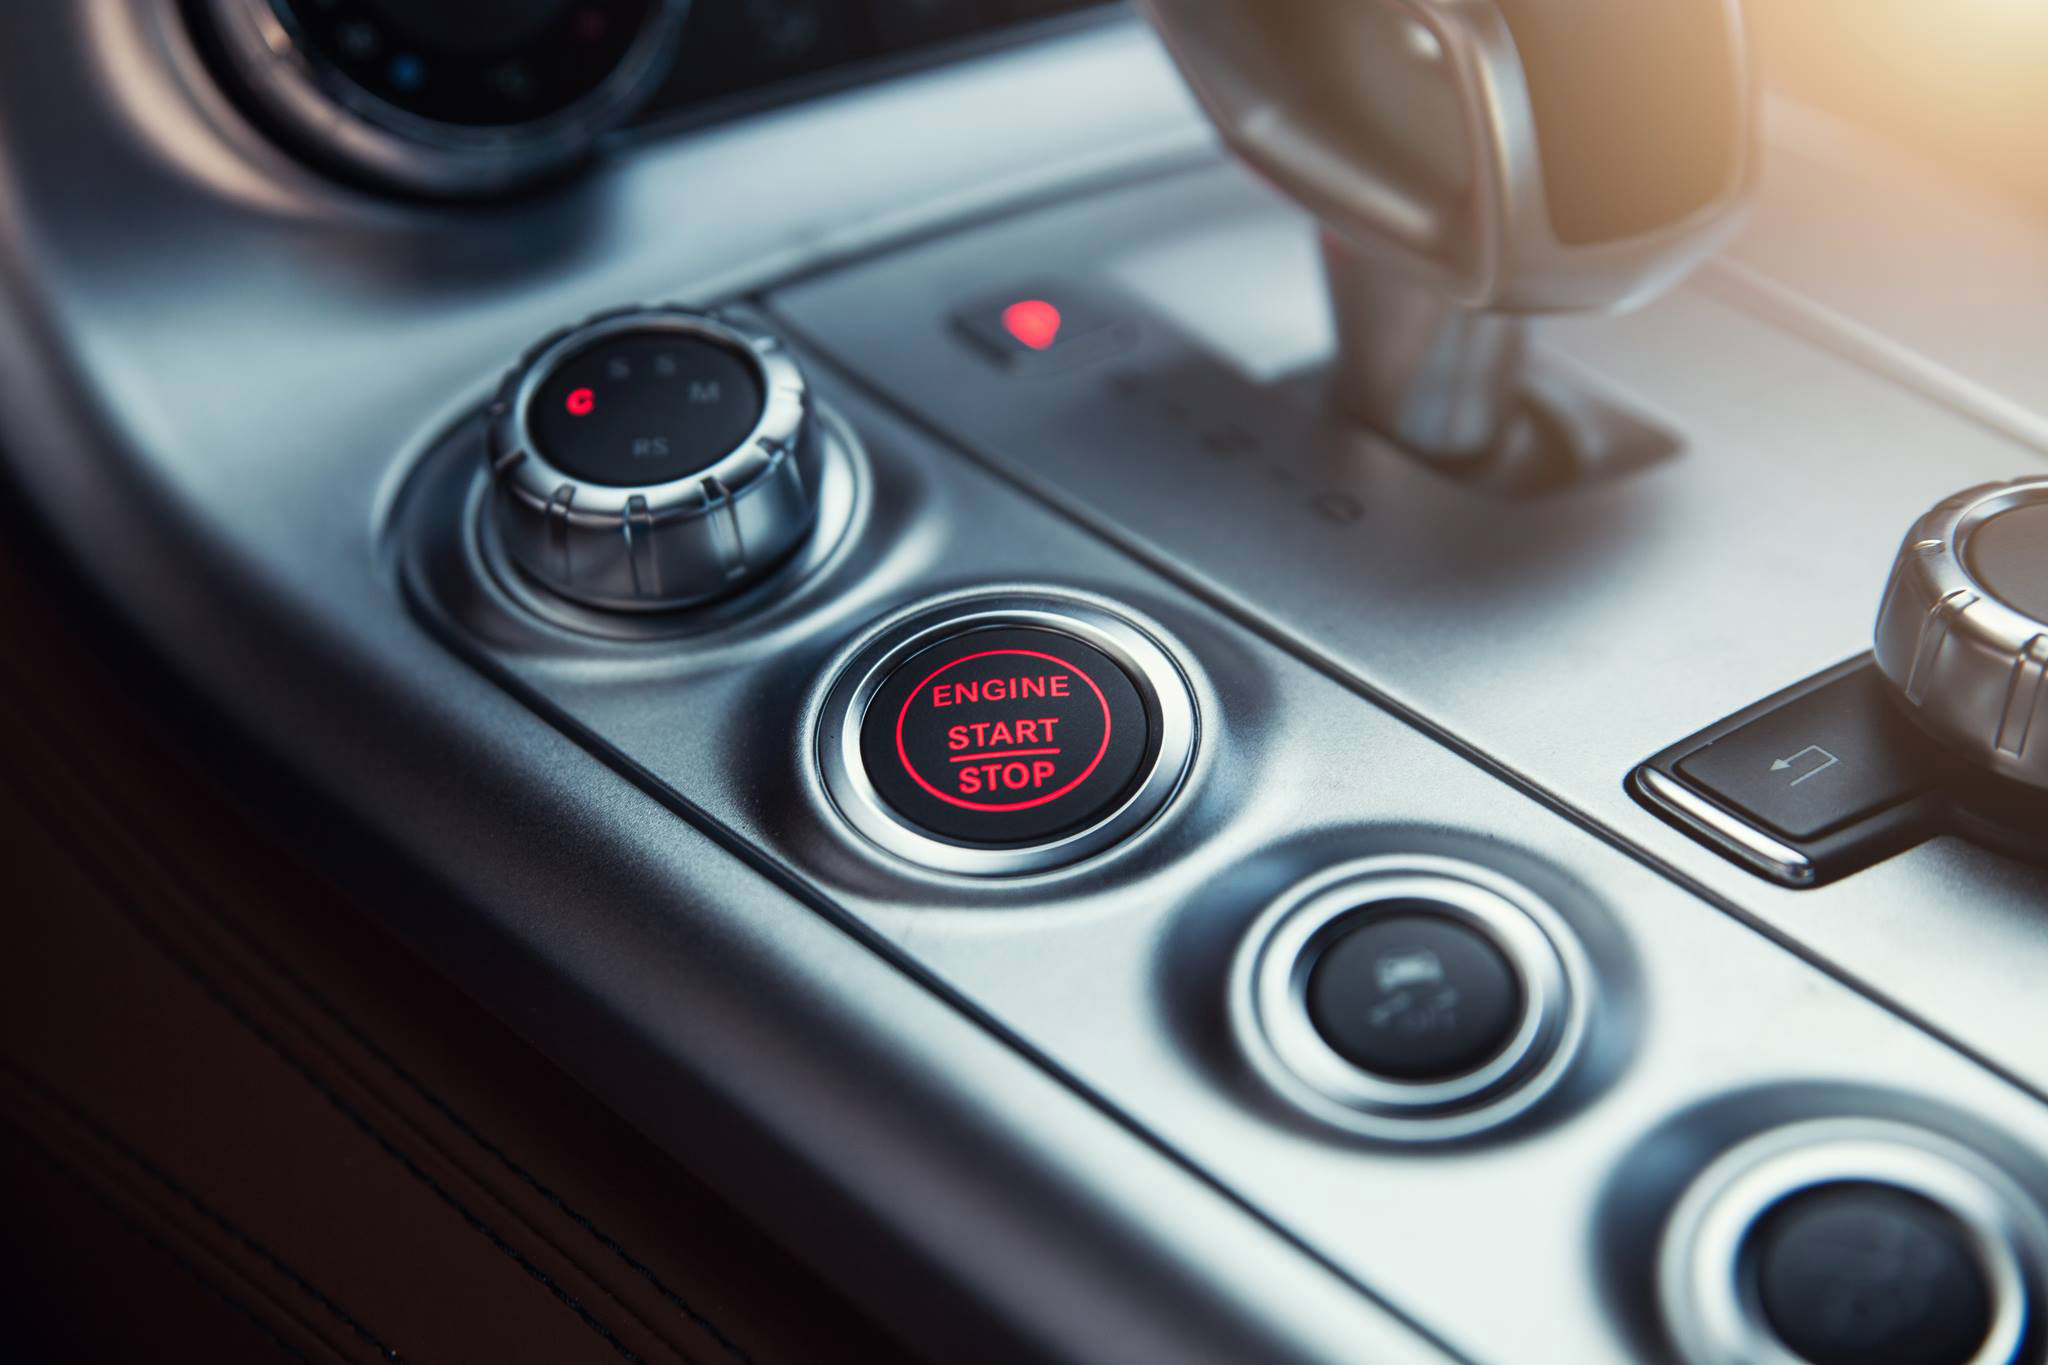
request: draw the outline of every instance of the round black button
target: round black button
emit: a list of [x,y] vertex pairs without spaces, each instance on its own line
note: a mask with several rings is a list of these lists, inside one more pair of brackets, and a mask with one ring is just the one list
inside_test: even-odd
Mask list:
[[1963,1229],[1952,1215],[1927,1199],[1890,1186],[1867,1182],[1844,1182],[1797,1193],[1769,1210],[1750,1237],[1746,1257],[1766,1322],[1789,1351],[1816,1365],[1963,1365],[1975,1357],[1994,1326],[1991,1290]]
[[1324,950],[1310,971],[1305,998],[1310,1019],[1328,1046],[1367,1073],[1405,1082],[1444,1082],[1479,1069],[1506,1050],[1522,1025],[1524,994],[1518,973],[1486,934],[1420,900],[1380,906]]
[[652,329],[609,336],[570,356],[537,386],[527,416],[535,445],[546,461],[568,474],[594,484],[628,487],[666,483],[709,467],[741,445],[760,418],[765,397],[754,364],[734,348],[686,332]]
[[972,846],[1003,847],[1043,843],[1091,825],[1114,810],[1136,785],[1155,747],[1147,704],[1133,680],[1103,652],[1053,629],[993,627],[968,631],[927,648],[900,665],[879,688],[862,719],[861,755],[869,781],[892,809],[932,836]]

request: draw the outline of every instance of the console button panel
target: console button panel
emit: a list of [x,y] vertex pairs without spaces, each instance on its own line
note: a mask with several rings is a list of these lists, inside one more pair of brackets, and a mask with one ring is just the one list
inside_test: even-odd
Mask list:
[[[1389,461],[1376,496],[1345,503],[1308,478],[1310,446],[1273,443],[1250,390],[1211,393],[1239,422],[1204,442],[1191,410],[1171,469],[1156,468],[1144,439],[1174,362],[1149,324],[1137,345],[1146,375],[1134,399],[1116,385],[1124,365],[1018,380],[971,351],[937,303],[924,318],[960,356],[957,393],[1007,423],[1060,407],[1069,384],[1127,414],[1085,442],[1021,441],[1015,462],[984,460],[934,434],[949,396],[918,395],[912,419],[807,348],[817,392],[862,439],[847,527],[801,581],[686,636],[594,640],[556,628],[495,588],[456,529],[480,499],[474,431],[431,452],[403,509],[406,592],[428,626],[628,778],[977,1016],[1463,1358],[1518,1359],[1539,1322],[1546,1354],[1586,1362],[1660,1357],[1609,1299],[1617,1277],[1588,1226],[1645,1197],[1614,1182],[1648,1131],[1749,1087],[1786,1079],[1801,1101],[1857,1108],[1935,1105],[2048,1148],[2041,1106],[1953,1048],[1708,904],[1605,832],[1480,762],[1415,725],[1377,679],[1462,642],[1423,630],[1367,661],[1348,655],[1359,629],[1406,631],[1421,605],[1447,611],[1469,574],[1422,594],[1424,563],[1344,579],[1343,603],[1304,622],[1281,582],[1232,586],[1193,575],[1158,547],[1154,518],[1185,517],[1226,562],[1245,543],[1279,575],[1299,553],[1388,542],[1424,558],[1429,521],[1482,505]],[[1238,974],[1265,911],[1376,859],[1441,860],[1509,901],[1557,955],[1563,990],[1540,989],[1503,931],[1492,940],[1559,1009],[1478,1071],[1435,1082],[1374,1075],[1331,1051],[1348,1098],[1248,1064]],[[979,847],[936,836],[869,792],[860,719],[901,663],[965,630],[1044,630],[1081,640],[1158,698],[1157,759],[1107,817],[1034,846]],[[1502,506],[1498,519],[1536,517],[1538,554],[1558,549],[1541,529],[1575,515],[1561,504],[1549,514]],[[1447,704],[1479,675],[1441,659]],[[1311,521],[1269,520],[1259,487]],[[1504,616],[1485,643],[1512,655],[1514,623]],[[1234,527],[1196,505],[1227,492]],[[1070,490],[1034,477],[1058,465],[1076,473]],[[1362,907],[1353,887],[1329,904],[1336,918]],[[1532,666],[1515,674],[1526,692],[1548,677]],[[1406,1134],[1441,1139],[1421,1158]]]

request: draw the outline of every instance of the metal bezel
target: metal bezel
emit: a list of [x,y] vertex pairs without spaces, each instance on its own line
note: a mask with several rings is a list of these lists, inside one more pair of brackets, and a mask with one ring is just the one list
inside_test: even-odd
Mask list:
[[[837,668],[818,722],[815,750],[823,789],[839,815],[868,841],[891,854],[935,871],[982,877],[1021,876],[1067,866],[1112,847],[1147,825],[1174,798],[1192,765],[1199,727],[1193,692],[1184,669],[1152,633],[1102,605],[1053,590],[982,593],[922,604],[888,624]],[[1088,827],[1045,843],[999,848],[964,845],[931,836],[895,813],[869,781],[860,754],[860,733],[869,703],[895,669],[922,649],[963,632],[1004,626],[1035,627],[1073,636],[1106,654],[1136,682],[1156,730],[1153,755],[1131,794],[1112,811]]]
[[1818,872],[1810,857],[1686,787],[1647,764],[1638,766],[1631,774],[1632,788],[1654,809],[1695,832],[1710,843],[1762,875],[1796,889],[1813,885]]
[[[622,522],[635,499],[644,501],[647,514],[658,523],[710,515],[717,509],[704,492],[708,480],[736,497],[777,461],[794,456],[808,408],[808,390],[802,371],[779,336],[722,318],[677,308],[654,307],[609,314],[568,330],[522,361],[491,408],[490,457],[494,473],[507,491],[537,509],[546,509],[565,485],[573,491],[567,516],[572,525],[607,529]],[[579,352],[621,332],[672,331],[705,339],[746,355],[754,367],[764,395],[761,413],[744,439],[713,464],[663,483],[635,486],[598,484],[569,474],[542,456],[528,426],[527,413],[536,391],[557,365]]]
[[300,137],[360,171],[393,186],[418,193],[448,195],[484,194],[503,190],[561,167],[589,149],[597,137],[654,89],[665,72],[688,9],[688,0],[660,0],[620,62],[598,86],[556,113],[526,123],[468,128],[419,117],[375,95],[308,50],[293,24],[268,0],[208,0],[207,9],[228,58],[255,98]]
[[1990,1286],[1994,1308],[1992,1331],[1969,1365],[2004,1365],[2015,1358],[2027,1330],[2029,1295],[2037,1288],[2048,1251],[2048,1230],[2027,1196],[2011,1179],[1966,1147],[1921,1129],[1890,1121],[1850,1118],[1814,1120],[1767,1132],[1735,1146],[1713,1162],[1688,1186],[1667,1224],[1658,1255],[1659,1292],[1666,1324],[1683,1358],[1694,1365],[1801,1365],[1767,1324],[1744,1266],[1748,1238],[1762,1217],[1782,1201],[1808,1189],[1839,1183],[1876,1183],[1919,1195],[1950,1213],[1963,1228]]
[[2036,733],[2029,749],[2029,731],[2037,729],[2043,687],[2048,687],[2048,622],[2038,621],[2002,600],[1970,567],[1969,542],[1978,527],[2018,507],[2048,502],[2048,479],[2032,478],[1975,486],[1939,503],[1914,523],[1899,551],[1878,612],[1874,651],[1879,666],[1924,728],[2001,776],[2037,788],[2048,787],[2048,747]]
[[757,618],[766,605],[792,596],[836,561],[857,533],[873,491],[864,445],[849,423],[822,402],[816,406],[818,469],[811,487],[815,516],[812,532],[782,563],[733,594],[666,608],[627,609],[617,605],[591,605],[550,584],[517,561],[494,514],[494,481],[489,470],[483,470],[467,506],[467,536],[478,571],[521,610],[555,627],[595,638],[621,642],[667,642],[716,633]]
[[[1256,1073],[1282,1097],[1333,1127],[1361,1136],[1404,1142],[1449,1140],[1494,1127],[1527,1110],[1553,1088],[1577,1054],[1590,1011],[1592,975],[1575,936],[1552,906],[1521,883],[1476,864],[1435,856],[1388,855],[1345,863],[1293,888],[1261,912],[1237,953],[1230,980],[1230,1014],[1241,1047]],[[1491,1062],[1472,1073],[1441,1082],[1407,1083],[1365,1072],[1334,1050],[1316,1031],[1304,1000],[1307,980],[1322,951],[1345,929],[1387,908],[1423,900],[1483,933],[1509,960],[1523,987],[1523,1018],[1510,1044]]]

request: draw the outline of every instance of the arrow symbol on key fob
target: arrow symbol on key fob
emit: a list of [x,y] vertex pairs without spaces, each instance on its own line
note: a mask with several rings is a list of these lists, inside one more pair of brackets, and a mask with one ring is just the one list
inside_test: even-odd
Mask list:
[[1830,752],[1817,745],[1811,745],[1789,756],[1776,759],[1771,764],[1772,772],[1790,770],[1797,762],[1808,754],[1819,754],[1824,761],[1790,782],[1789,786],[1797,786],[1837,764],[1840,760]]

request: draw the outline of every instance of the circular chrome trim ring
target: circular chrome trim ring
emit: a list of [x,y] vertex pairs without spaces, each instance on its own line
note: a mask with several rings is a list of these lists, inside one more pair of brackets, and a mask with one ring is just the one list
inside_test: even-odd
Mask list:
[[207,13],[232,68],[252,97],[297,137],[328,156],[384,184],[415,193],[446,196],[490,194],[527,182],[574,161],[652,91],[666,74],[690,0],[659,0],[632,44],[603,82],[559,111],[528,123],[467,127],[419,117],[371,93],[306,46],[292,24],[269,0],[207,0]]
[[522,610],[551,625],[593,637],[624,642],[668,642],[713,634],[744,622],[758,622],[761,612],[799,591],[841,555],[864,514],[864,505],[872,496],[872,477],[863,445],[847,421],[821,402],[813,417],[819,426],[819,468],[813,487],[816,515],[812,530],[801,546],[764,576],[727,595],[672,611],[626,611],[585,605],[544,585],[514,560],[503,541],[494,510],[495,489],[488,470],[467,503],[466,521],[474,559],[491,582]]
[[[1521,883],[1473,863],[1435,856],[1387,855],[1341,864],[1291,889],[1261,912],[1239,949],[1231,973],[1230,1012],[1237,1037],[1255,1072],[1282,1097],[1330,1125],[1361,1136],[1408,1142],[1448,1140],[1492,1128],[1523,1112],[1549,1092],[1570,1066],[1586,1031],[1592,988],[1591,971],[1576,938],[1554,908]],[[1354,924],[1419,900],[1475,929],[1507,957],[1523,989],[1523,1017],[1510,1043],[1493,1061],[1468,1074],[1437,1082],[1405,1082],[1369,1073],[1343,1057],[1321,1037],[1305,1004],[1308,978],[1325,947]]]
[[2002,601],[1970,568],[1969,542],[1973,532],[1997,516],[2023,506],[2048,503],[2048,479],[2032,478],[1975,486],[1941,502],[1915,522],[1899,548],[1879,611],[1875,632],[1875,661],[1924,729],[1991,772],[2038,789],[2048,787],[2048,622],[2040,622]]
[[1748,1237],[1765,1214],[1784,1200],[1806,1190],[1842,1183],[1877,1183],[1920,1196],[1956,1218],[1985,1274],[1993,1303],[1992,1331],[1969,1365],[2010,1365],[2027,1330],[2030,1292],[2048,1261],[2048,1228],[2026,1194],[2008,1177],[1969,1149],[1925,1130],[1892,1121],[1849,1118],[1807,1121],[1764,1133],[1735,1146],[1710,1163],[1685,1191],[1668,1222],[1658,1251],[1658,1290],[1666,1326],[1688,1365],[1803,1365],[1769,1327],[1744,1263]]
[[[940,872],[987,877],[1028,875],[1068,865],[1111,847],[1146,826],[1175,796],[1191,767],[1199,732],[1194,694],[1182,667],[1149,632],[1106,607],[1052,590],[976,594],[913,607],[861,647],[833,678],[818,723],[816,753],[824,789],[841,817],[875,845],[906,860]],[[861,755],[861,733],[868,706],[895,669],[924,648],[969,631],[1008,626],[1042,629],[1076,638],[1105,654],[1129,676],[1145,702],[1155,741],[1149,765],[1126,800],[1093,824],[1045,843],[999,848],[964,845],[934,837],[896,813],[869,781]]]
[[[777,563],[811,531],[816,512],[803,467],[816,467],[816,435],[806,379],[786,345],[774,334],[705,313],[669,307],[635,308],[600,315],[544,339],[514,366],[490,405],[487,451],[496,490],[494,502],[505,550],[527,573],[566,597],[608,610],[657,611],[696,604],[728,593]],[[619,333],[670,331],[703,339],[747,357],[762,390],[762,408],[751,430],[728,453],[704,468],[659,484],[624,486],[590,482],[565,472],[541,454],[526,418],[537,392],[560,363]],[[594,582],[585,578],[568,546],[573,536],[594,547],[613,541],[611,561],[586,554],[602,567]],[[649,565],[644,584],[639,565]]]

